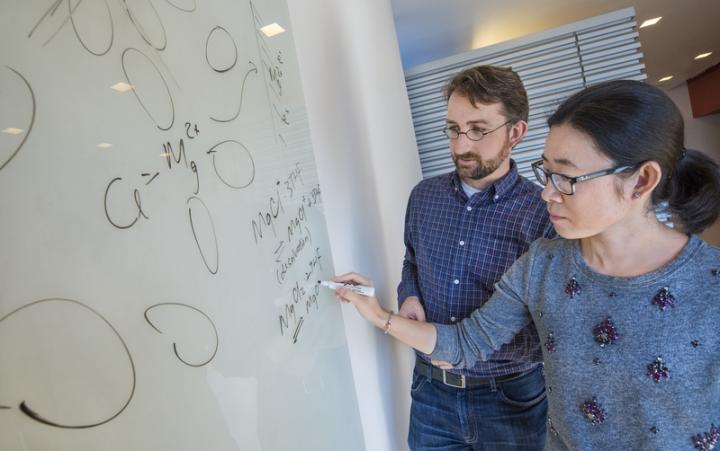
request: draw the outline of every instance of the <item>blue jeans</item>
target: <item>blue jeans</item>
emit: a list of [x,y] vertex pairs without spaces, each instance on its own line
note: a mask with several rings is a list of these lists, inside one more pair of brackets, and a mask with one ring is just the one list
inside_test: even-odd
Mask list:
[[543,451],[546,437],[547,403],[542,365],[534,370],[516,379],[464,389],[450,387],[441,382],[414,372],[411,390],[412,402],[408,443],[411,451]]

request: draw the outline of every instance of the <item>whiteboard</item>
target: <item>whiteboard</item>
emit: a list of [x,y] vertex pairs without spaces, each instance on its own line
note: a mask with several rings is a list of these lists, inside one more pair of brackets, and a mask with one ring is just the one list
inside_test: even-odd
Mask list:
[[[0,450],[364,450],[360,421],[340,309],[330,292],[315,283],[334,273],[287,7],[280,0],[1,0],[0,5],[0,395]],[[285,32],[273,35],[263,26],[278,24]]]

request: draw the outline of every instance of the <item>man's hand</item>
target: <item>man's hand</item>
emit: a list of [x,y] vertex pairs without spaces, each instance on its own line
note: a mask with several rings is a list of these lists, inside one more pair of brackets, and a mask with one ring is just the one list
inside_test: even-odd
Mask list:
[[398,315],[405,318],[414,320],[422,322],[426,322],[426,318],[424,308],[421,303],[417,296],[409,296],[402,304],[398,313]]
[[431,360],[431,364],[442,369],[447,370],[452,369],[455,367],[452,365],[448,362],[440,360]]

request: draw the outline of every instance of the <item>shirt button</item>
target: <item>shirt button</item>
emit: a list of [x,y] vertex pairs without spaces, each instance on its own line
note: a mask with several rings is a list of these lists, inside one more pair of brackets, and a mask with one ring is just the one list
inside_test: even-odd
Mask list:
[[467,206],[467,211],[471,211],[472,209],[472,207],[471,206]]
[[493,198],[496,202],[498,200],[500,196],[496,194]]
[[456,285],[457,285],[461,282],[457,279],[455,279],[453,283]]
[[465,242],[461,240],[460,242],[459,240],[459,245],[462,246],[464,246]]
[[456,322],[457,320],[457,318],[453,316],[450,318],[451,322]]

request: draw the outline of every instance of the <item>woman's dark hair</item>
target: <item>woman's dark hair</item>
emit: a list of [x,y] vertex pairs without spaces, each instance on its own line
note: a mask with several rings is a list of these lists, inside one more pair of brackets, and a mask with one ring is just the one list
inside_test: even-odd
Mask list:
[[670,98],[661,90],[643,82],[624,80],[617,80],[598,84],[580,91],[566,100],[548,120],[548,126],[567,124],[589,136],[595,143],[599,151],[614,161],[619,166],[638,166],[645,161],[656,161],[661,167],[663,176],[652,195],[653,206],[666,201],[674,220],[681,224],[686,233],[699,233],[716,221],[720,212],[720,166],[702,152],[684,149],[684,123],[681,114]]

